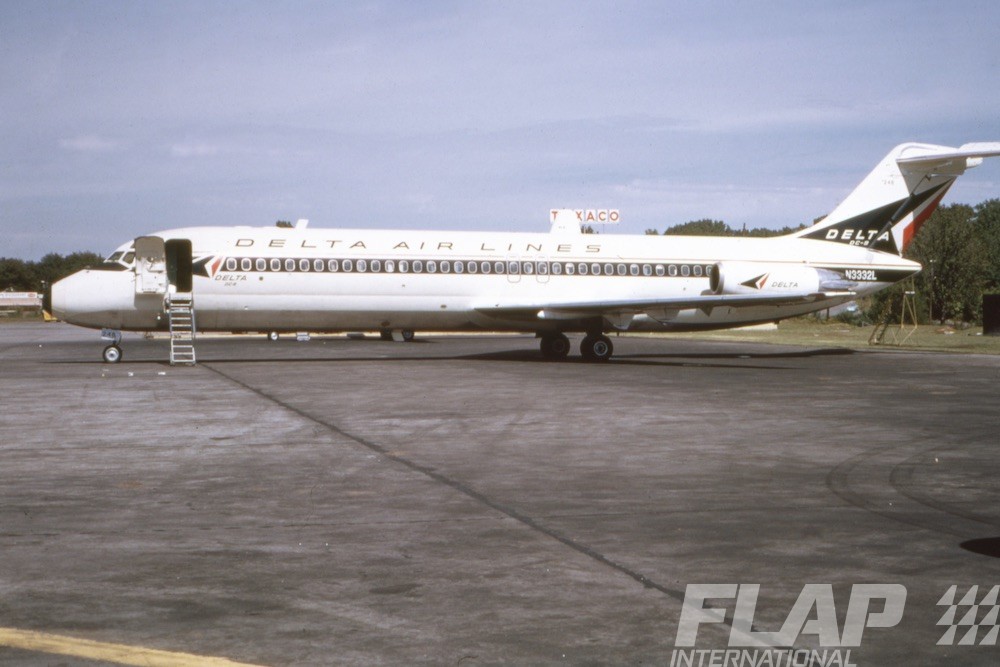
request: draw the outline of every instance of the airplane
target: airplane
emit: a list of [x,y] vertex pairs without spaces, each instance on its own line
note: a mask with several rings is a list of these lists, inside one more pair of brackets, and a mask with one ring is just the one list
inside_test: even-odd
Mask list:
[[[103,330],[105,363],[121,361],[121,331],[173,331],[189,332],[266,332],[273,338],[284,332],[333,332],[377,330],[385,337],[411,339],[415,330],[535,332],[544,359],[564,360],[572,349],[567,333],[583,333],[579,351],[586,361],[605,362],[613,356],[613,343],[606,334],[616,331],[710,330],[777,321],[825,309],[871,294],[918,273],[922,265],[901,255],[959,175],[990,157],[1000,156],[1000,142],[965,144],[958,148],[909,142],[895,147],[831,213],[813,225],[783,236],[768,238],[582,234],[578,210],[553,210],[548,233],[517,233],[309,228],[305,220],[292,227],[193,227],[156,232],[122,244],[101,263],[54,283],[45,298],[55,317],[68,323]],[[188,357],[177,358],[194,364],[193,346]]]

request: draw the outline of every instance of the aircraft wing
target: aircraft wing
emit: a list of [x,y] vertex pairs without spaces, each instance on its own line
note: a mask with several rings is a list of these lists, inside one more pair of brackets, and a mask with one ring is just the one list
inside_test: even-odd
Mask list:
[[829,299],[857,296],[854,291],[839,291],[796,294],[748,295],[721,295],[709,294],[685,297],[673,297],[601,301],[571,300],[525,303],[516,303],[497,300],[476,305],[475,310],[484,314],[500,318],[527,319],[574,319],[598,316],[619,317],[623,315],[655,311],[672,311],[690,309],[699,309],[707,311],[720,307],[740,308],[758,306],[782,306],[812,303]]

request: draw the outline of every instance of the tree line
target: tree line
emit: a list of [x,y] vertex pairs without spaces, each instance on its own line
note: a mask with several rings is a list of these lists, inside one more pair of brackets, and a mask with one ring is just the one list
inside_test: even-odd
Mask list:
[[101,263],[103,260],[102,256],[92,252],[76,252],[65,256],[55,253],[47,254],[38,262],[9,258],[0,258],[0,291],[18,291],[41,292],[44,287],[83,268]]
[[[1000,292],[1000,199],[990,199],[976,205],[956,204],[939,207],[925,223],[905,253],[907,258],[920,262],[924,268],[915,278],[878,293],[862,303],[871,321],[882,321],[900,312],[904,291],[915,292],[916,309],[921,321],[959,321],[981,323],[982,294]],[[83,268],[100,263],[103,257],[93,252],[77,252],[65,256],[55,253],[47,254],[38,262],[0,257],[0,291],[41,291],[44,286]],[[662,233],[666,235],[685,235],[771,237],[790,233],[806,227],[734,229],[721,220],[701,219],[668,227]],[[655,229],[648,229],[645,234],[659,234]]]

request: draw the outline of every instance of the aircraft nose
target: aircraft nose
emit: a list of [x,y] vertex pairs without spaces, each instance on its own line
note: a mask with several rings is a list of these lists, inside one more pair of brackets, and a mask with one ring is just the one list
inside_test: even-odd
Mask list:
[[43,297],[43,305],[47,310],[51,314],[57,319],[66,321],[66,284],[67,279],[63,279],[48,286]]

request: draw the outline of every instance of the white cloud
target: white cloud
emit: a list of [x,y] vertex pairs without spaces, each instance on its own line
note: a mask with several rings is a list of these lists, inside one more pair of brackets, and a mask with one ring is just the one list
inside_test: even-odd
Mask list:
[[60,147],[66,150],[82,152],[109,152],[114,151],[120,148],[120,143],[94,134],[87,134],[68,139],[64,139],[60,141]]
[[204,143],[189,143],[185,144],[175,144],[171,146],[170,153],[173,157],[182,158],[188,158],[209,157],[217,155],[221,149],[218,146]]

